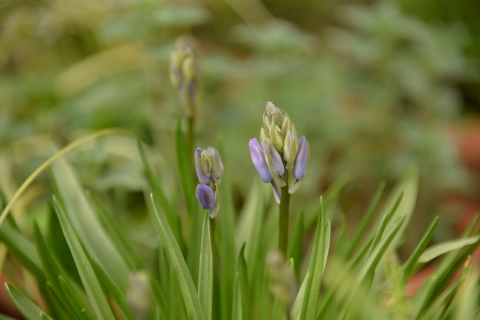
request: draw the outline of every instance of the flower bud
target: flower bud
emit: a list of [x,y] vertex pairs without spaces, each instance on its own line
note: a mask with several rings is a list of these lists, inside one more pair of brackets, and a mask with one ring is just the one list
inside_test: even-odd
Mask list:
[[197,185],[196,194],[196,196],[202,208],[206,210],[210,210],[214,208],[216,203],[216,200],[215,195],[213,191],[209,186],[205,185]]
[[270,101],[268,101],[266,106],[266,110],[268,118],[271,119],[273,125],[274,124],[280,126],[281,126],[283,115],[282,111],[278,108]]
[[292,194],[297,190],[304,178],[306,174],[307,169],[310,155],[309,149],[309,145],[305,137],[306,136],[302,136],[299,141],[299,147],[295,161],[293,171],[293,175],[296,180],[289,190],[289,193]]
[[281,129],[276,125],[272,125],[269,133],[270,139],[273,145],[278,152],[282,152],[283,148],[284,139],[284,135],[282,133]]
[[202,155],[204,150],[200,149],[202,148],[197,148],[194,155],[195,164],[197,176],[201,184],[206,185],[207,185],[213,181],[210,177],[209,171],[205,172],[202,167]]
[[216,217],[219,211],[220,207],[220,202],[218,198],[218,191],[219,190],[215,191],[215,198],[216,202],[214,207],[211,209],[209,214],[212,219]]
[[208,150],[210,160],[211,162],[211,175],[214,180],[215,184],[218,185],[220,184],[223,176],[224,167],[220,157],[216,149],[212,147],[208,147],[207,152]]
[[265,183],[269,183],[273,180],[273,176],[267,163],[265,157],[262,147],[258,142],[257,139],[254,138],[250,140],[249,145],[252,161],[258,173],[261,178]]
[[290,171],[293,168],[298,149],[298,141],[296,135],[293,130],[289,130],[285,138],[283,152],[283,156],[286,163],[286,169]]
[[201,166],[202,170],[206,175],[210,177],[211,176],[210,172],[211,170],[211,166],[210,155],[207,150],[202,150],[201,157]]
[[293,126],[293,125],[290,118],[286,113],[283,117],[282,125],[281,130],[284,136],[286,136],[288,131],[289,131],[291,126]]

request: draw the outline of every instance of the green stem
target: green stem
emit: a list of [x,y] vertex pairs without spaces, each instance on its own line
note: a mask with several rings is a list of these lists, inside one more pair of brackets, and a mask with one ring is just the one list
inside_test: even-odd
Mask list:
[[280,252],[284,255],[285,259],[288,260],[287,254],[288,242],[289,221],[289,217],[290,193],[288,193],[288,172],[286,172],[283,177],[283,179],[287,184],[281,188],[281,199],[279,207],[279,239],[278,244]]

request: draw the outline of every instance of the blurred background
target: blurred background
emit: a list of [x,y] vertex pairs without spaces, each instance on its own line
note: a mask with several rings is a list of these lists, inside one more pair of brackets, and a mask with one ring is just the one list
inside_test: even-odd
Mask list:
[[[300,136],[305,135],[310,143],[311,161],[307,179],[292,200],[297,212],[306,203],[316,204],[319,195],[339,178],[351,179],[341,197],[340,208],[353,228],[381,180],[391,187],[412,166],[417,166],[420,174],[420,189],[416,212],[411,225],[411,239],[405,239],[407,245],[416,242],[434,215],[441,215],[442,228],[436,233],[436,241],[456,236],[480,206],[480,8],[475,0],[324,1],[292,0],[187,0],[181,1],[127,0],[1,0],[0,5],[0,186],[9,199],[20,185],[53,152],[52,143],[61,147],[86,134],[103,128],[122,127],[136,131],[151,147],[148,155],[171,196],[178,192],[174,147],[175,124],[182,111],[178,96],[169,79],[169,59],[176,40],[185,36],[195,48],[200,65],[199,110],[195,130],[195,145],[204,148],[215,145],[221,135],[233,183],[234,197],[239,210],[254,179],[258,179],[248,151],[248,139],[258,137],[266,102],[270,100],[290,114]],[[85,145],[67,156],[75,164],[84,187],[103,194],[122,219],[141,226],[145,212],[142,187],[144,178],[135,143],[126,138],[111,136]],[[52,193],[46,173],[24,195],[15,210],[25,216],[40,218]],[[135,228],[128,230],[140,246],[149,242],[148,235]]]

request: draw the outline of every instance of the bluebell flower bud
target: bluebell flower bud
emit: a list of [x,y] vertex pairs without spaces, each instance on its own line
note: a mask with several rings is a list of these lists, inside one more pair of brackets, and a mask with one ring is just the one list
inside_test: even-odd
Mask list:
[[205,172],[202,167],[202,154],[204,150],[200,148],[197,148],[194,155],[195,164],[197,176],[201,184],[206,185],[207,185],[213,181],[210,177],[210,172]]
[[286,169],[289,171],[293,168],[296,157],[298,150],[298,140],[296,136],[296,133],[292,129],[287,132],[287,134],[285,138],[283,152],[283,157],[286,163]]
[[213,191],[209,186],[205,185],[197,185],[196,194],[196,196],[202,208],[206,210],[210,210],[214,208],[216,203],[216,200],[215,195]]
[[264,154],[266,155],[267,163],[271,170],[271,172],[274,176],[274,180],[276,176],[281,178],[285,172],[285,170],[282,159],[280,155],[274,147],[272,143],[270,141],[266,140],[264,142]]
[[283,115],[282,111],[278,108],[270,101],[268,101],[266,107],[266,112],[269,119],[271,119],[272,124],[274,124],[281,127]]
[[289,190],[289,193],[292,194],[296,191],[305,177],[309,161],[310,154],[309,149],[309,145],[304,135],[299,139],[299,143],[298,152],[295,161],[293,171],[293,175],[296,180]]
[[209,214],[212,219],[216,217],[219,211],[220,207],[220,202],[218,196],[218,191],[219,190],[215,191],[215,198],[216,202],[214,207],[211,209]]
[[249,145],[252,161],[258,173],[261,178],[265,183],[269,183],[273,180],[273,176],[267,163],[262,147],[257,140],[254,138],[250,140]]
[[211,162],[211,175],[214,180],[215,184],[218,185],[220,184],[223,176],[224,167],[220,157],[216,149],[212,147],[208,147],[207,152],[208,150],[210,160]]

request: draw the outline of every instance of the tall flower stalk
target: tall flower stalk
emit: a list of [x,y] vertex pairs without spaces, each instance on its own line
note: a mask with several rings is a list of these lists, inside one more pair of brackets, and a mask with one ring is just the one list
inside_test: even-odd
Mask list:
[[218,193],[218,185],[221,183],[224,169],[222,161],[216,149],[212,147],[208,147],[206,150],[199,148],[196,149],[194,155],[194,160],[197,176],[200,183],[197,185],[196,196],[200,205],[204,210],[208,210],[210,217],[210,229],[211,235],[210,235],[212,246],[212,252],[214,252],[215,242],[215,223],[214,219],[217,215],[220,208],[220,203]]
[[[275,199],[279,205],[279,250],[286,256],[288,244],[289,215],[290,197],[299,187],[305,178],[309,160],[309,145],[304,135],[298,140],[295,128],[288,114],[284,111],[278,108],[271,102],[267,102],[266,109],[263,115],[263,123],[260,133],[260,142],[254,138],[250,140],[249,145],[252,161],[261,179],[266,183],[270,183],[273,188]],[[293,178],[289,184],[290,175]]]
[[170,63],[170,80],[177,91],[179,96],[180,102],[182,106],[182,114],[187,124],[186,133],[188,150],[193,150],[194,128],[198,108],[197,103],[198,77],[199,67],[195,52],[190,44],[184,39],[179,39],[176,43],[174,49],[171,54]]

